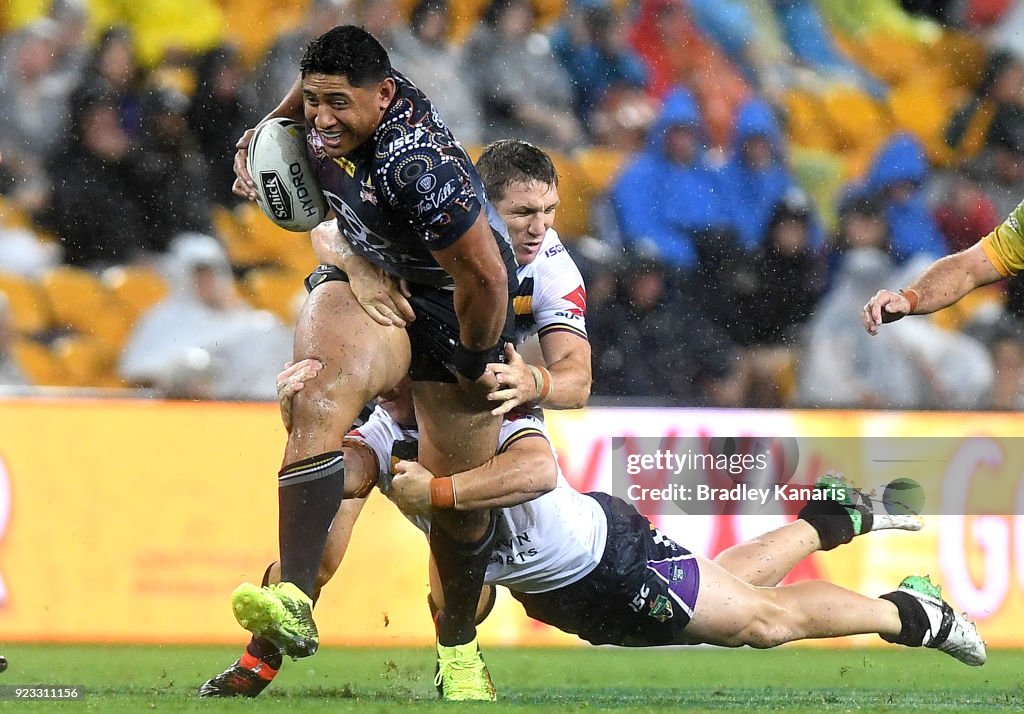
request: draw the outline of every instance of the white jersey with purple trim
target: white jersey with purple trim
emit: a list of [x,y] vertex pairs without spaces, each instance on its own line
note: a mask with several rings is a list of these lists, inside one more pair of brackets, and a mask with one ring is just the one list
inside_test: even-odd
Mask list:
[[[523,504],[497,510],[497,530],[494,549],[485,576],[485,582],[525,593],[540,593],[563,587],[579,580],[591,572],[602,559],[607,535],[607,519],[598,501],[573,490],[559,468],[556,489]],[[380,465],[379,490],[390,498],[394,464],[401,458],[398,453],[419,437],[415,429],[398,425],[379,405],[365,424],[348,435],[363,440],[374,452]],[[508,449],[513,443],[526,438],[548,438],[543,422],[536,414],[521,412],[503,422],[499,435],[499,454]],[[429,519],[409,516],[410,521],[426,534],[430,531]]]
[[586,291],[581,273],[554,230],[549,228],[532,263],[518,267],[517,274],[520,284],[519,292],[512,302],[516,314],[515,335],[517,344],[535,332],[542,336],[550,332],[565,331],[587,339],[585,319],[586,311]]

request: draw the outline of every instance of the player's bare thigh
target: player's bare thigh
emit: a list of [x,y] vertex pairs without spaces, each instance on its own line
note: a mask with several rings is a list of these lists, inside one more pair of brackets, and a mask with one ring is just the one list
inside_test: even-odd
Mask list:
[[[413,390],[419,434],[419,461],[437,476],[446,476],[480,466],[494,456],[502,417],[491,416],[487,402],[479,395],[469,395],[457,384],[433,382],[413,382]],[[434,517],[456,537],[472,540],[482,536],[488,519],[487,512],[471,512],[437,511]]]
[[481,397],[470,395],[457,384],[434,382],[413,382],[413,389],[418,427],[420,432],[419,457],[424,466],[440,477],[477,467],[494,456],[502,417],[489,414],[490,405]]
[[700,582],[693,617],[683,632],[683,641],[679,644],[692,644],[705,643],[726,646],[741,646],[746,638],[742,635],[760,623],[770,622],[778,612],[770,588],[758,588],[742,581],[712,561],[697,555],[700,572]]
[[337,449],[362,407],[377,395],[394,387],[407,372],[410,358],[409,339],[404,329],[382,326],[372,320],[355,299],[348,284],[341,281],[331,281],[319,285],[308,295],[299,317],[295,332],[294,361],[313,358],[325,365],[317,376],[305,383],[304,389],[296,394],[293,401],[293,429],[289,439],[289,453],[286,458],[296,459]]

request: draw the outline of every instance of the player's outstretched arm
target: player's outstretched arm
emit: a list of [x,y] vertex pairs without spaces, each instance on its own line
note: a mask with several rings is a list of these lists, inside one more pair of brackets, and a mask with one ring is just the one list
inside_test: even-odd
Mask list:
[[348,275],[350,287],[357,300],[369,316],[378,324],[403,328],[415,319],[415,314],[407,298],[412,295],[406,285],[353,251],[350,245],[338,228],[336,219],[332,218],[314,228],[310,235],[314,252],[319,263],[337,266]]
[[[508,304],[508,275],[484,211],[481,211],[473,225],[453,244],[441,250],[432,252],[436,260],[455,282],[454,304],[460,327],[460,343],[456,358],[456,369],[460,376],[472,382],[478,381],[485,376],[487,363],[497,359],[496,349],[504,326]],[[496,385],[492,374],[482,384],[488,391]]]
[[910,314],[928,314],[952,305],[976,288],[995,282],[1004,277],[993,264],[982,247],[980,242],[964,251],[944,257],[934,263],[908,287],[898,292],[883,289],[874,295],[862,309],[862,322],[868,333],[874,335],[882,324],[890,323]]
[[527,363],[510,344],[506,346],[506,363],[490,363],[487,368],[495,374],[499,387],[488,395],[488,400],[503,402],[490,413],[501,415],[522,404],[529,403],[538,404],[550,409],[572,409],[584,407],[589,399],[592,379],[591,366],[591,350],[589,342],[581,337],[565,332],[556,332],[540,337],[540,343],[546,366],[537,366]]
[[[249,200],[255,201],[257,197],[255,184],[248,169],[247,158],[247,150],[255,131],[255,127],[246,130],[236,143],[236,151],[233,166],[236,177],[232,187],[233,193]],[[263,118],[260,123],[270,118],[281,117],[292,119],[299,122],[304,122],[301,92],[301,82],[298,77],[294,84],[276,108]]]
[[557,481],[557,468],[549,442],[538,435],[525,437],[513,442],[508,448],[481,466],[447,477],[437,478],[417,462],[399,461],[395,468],[396,475],[392,482],[391,498],[402,511],[411,515],[429,515],[433,509],[468,511],[514,506],[534,499],[554,489]]

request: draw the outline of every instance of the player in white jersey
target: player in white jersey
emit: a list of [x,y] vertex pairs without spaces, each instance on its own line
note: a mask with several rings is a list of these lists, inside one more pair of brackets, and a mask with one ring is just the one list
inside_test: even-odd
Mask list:
[[[574,583],[593,570],[601,558],[606,538],[606,522],[596,501],[573,490],[565,479],[552,456],[540,412],[516,410],[507,415],[500,432],[498,454],[512,453],[519,468],[511,489],[507,485],[499,491],[489,486],[483,496],[464,487],[457,495],[458,502],[469,511],[499,506],[496,540],[485,577],[486,582],[528,593],[548,591]],[[416,457],[407,451],[403,460],[393,451],[396,443],[407,445],[418,441],[419,435],[414,426],[400,425],[385,408],[378,406],[364,424],[349,434],[350,439],[363,442],[372,450],[380,467],[376,486],[385,496],[399,500],[409,508],[417,498],[400,477],[398,490],[393,486],[396,475],[406,473]],[[405,512],[410,521],[425,533],[429,533],[431,505],[428,488],[412,511]],[[523,468],[525,458],[536,462],[533,468]],[[527,439],[536,441],[526,445],[516,443]]]
[[[985,647],[972,623],[954,613],[924,579],[907,578],[898,589],[879,598],[866,597],[824,581],[809,581],[783,587],[755,587],[716,563],[693,554],[664,535],[625,501],[602,493],[580,494],[562,476],[539,413],[521,410],[510,412],[500,429],[498,455],[485,466],[439,479],[412,460],[418,435],[408,394],[397,389],[346,441],[352,482],[346,482],[346,492],[372,482],[423,531],[429,534],[431,513],[438,508],[469,510],[497,508],[497,533],[484,582],[507,587],[530,616],[596,644],[639,646],[700,643],[765,648],[800,639],[876,633],[892,643],[937,648],[970,665],[984,663]],[[339,567],[364,498],[346,500],[333,525],[331,545],[322,564],[318,585],[323,586]],[[753,545],[762,561],[769,560],[781,579],[804,556],[823,546],[814,528],[804,522],[804,553],[782,547],[766,552],[761,542]],[[250,688],[235,688],[234,693],[256,696],[277,673],[240,668],[235,676],[250,677]],[[288,400],[306,375],[302,363],[282,373],[282,400]]]
[[494,142],[483,151],[476,164],[489,199],[508,229],[518,267],[519,290],[513,301],[515,316],[514,334],[517,345],[533,334],[538,335],[544,366],[526,364],[511,347],[506,347],[506,364],[489,364],[503,388],[492,392],[488,398],[503,403],[492,412],[499,415],[521,404],[541,405],[549,409],[579,408],[585,405],[589,397],[591,382],[591,352],[586,330],[586,291],[581,274],[552,226],[559,201],[558,176],[550,157],[540,149],[524,141],[508,139]]

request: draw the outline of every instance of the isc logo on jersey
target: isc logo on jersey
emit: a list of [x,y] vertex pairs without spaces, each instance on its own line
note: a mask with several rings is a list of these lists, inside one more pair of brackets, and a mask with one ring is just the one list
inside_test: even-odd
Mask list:
[[418,144],[425,134],[424,130],[417,127],[412,133],[403,135],[389,142],[386,147],[384,154],[385,156],[397,153],[403,149]]
[[258,127],[249,145],[247,156],[250,173],[258,179],[256,183],[257,201],[264,213],[278,225],[290,231],[302,232],[309,231],[324,220],[328,212],[327,202],[315,180],[306,150],[305,130],[303,125],[288,119],[277,118],[266,121]]

